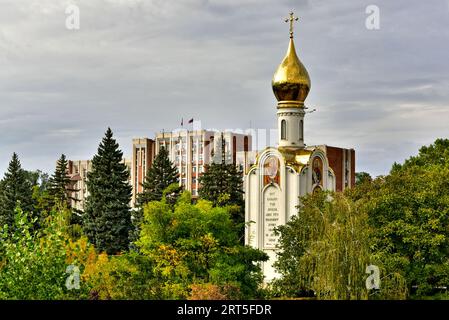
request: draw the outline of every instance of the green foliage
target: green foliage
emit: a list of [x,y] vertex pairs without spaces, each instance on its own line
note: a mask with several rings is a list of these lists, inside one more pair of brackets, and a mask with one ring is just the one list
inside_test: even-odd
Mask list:
[[21,167],[20,161],[16,153],[14,153],[10,162],[6,173],[3,179],[0,183],[0,226],[7,225],[12,226],[14,222],[14,210],[19,202],[22,209],[28,212],[33,212],[32,185],[30,181],[30,175],[24,170]]
[[[152,290],[154,280],[152,276],[152,266],[148,258],[142,255],[130,254],[108,257],[105,253],[98,255],[93,246],[88,243],[86,237],[81,237],[73,241],[70,236],[70,225],[67,219],[71,210],[52,211],[39,231],[33,231],[33,221],[18,207],[14,227],[14,232],[10,232],[6,224],[1,231],[0,254],[0,299],[36,299],[43,300],[68,299],[153,299]],[[69,264],[78,267],[80,271],[80,288],[69,290],[66,286],[66,281],[69,275],[66,271]]]
[[[394,163],[390,175],[378,178],[373,181],[365,181],[352,190],[346,192],[349,197],[363,206],[368,215],[368,221],[373,231],[371,242],[372,257],[381,268],[381,272],[391,282],[390,287],[394,288],[395,282],[406,283],[407,289],[405,295],[414,294],[420,297],[433,294],[434,288],[449,285],[449,183],[447,178],[449,174],[449,139],[438,139],[432,145],[423,147],[419,150],[419,154],[408,159],[402,164]],[[404,296],[404,293],[398,293],[396,297]],[[387,286],[389,281],[383,281]]]
[[[93,161],[93,170],[88,176],[89,197],[84,218],[86,238],[81,229],[78,215],[68,208],[68,181],[65,156],[61,157],[52,179],[39,171],[31,172],[22,169],[18,157],[14,154],[4,178],[0,183],[0,299],[241,299],[262,298],[267,291],[261,288],[262,278],[259,262],[267,260],[267,254],[241,244],[240,222],[243,205],[240,173],[231,165],[211,165],[201,179],[200,199],[193,205],[190,193],[180,193],[176,169],[170,162],[164,149],[155,165],[158,169],[147,176],[146,194],[140,197],[144,215],[136,221],[141,228],[135,229],[136,251],[127,252],[131,223],[129,206],[131,189],[128,183],[129,174],[122,160],[122,154],[109,128]],[[275,294],[285,297],[303,296],[312,293],[319,299],[389,299],[419,298],[447,299],[447,293],[436,293],[435,288],[449,285],[449,140],[438,139],[402,164],[394,164],[389,175],[372,179],[366,172],[357,173],[357,186],[342,193],[319,192],[302,198],[298,216],[277,229],[280,236],[278,260],[275,266],[283,277],[272,282]],[[381,284],[379,291],[367,291],[365,267],[370,264],[380,267]],[[68,290],[65,284],[68,276],[66,269],[70,264],[79,267],[81,275],[80,290]]]
[[223,206],[230,205],[236,205],[243,206],[243,189],[242,172],[238,171],[235,165],[231,164],[213,163],[210,165],[205,165],[205,172],[200,176],[199,181],[201,187],[199,190],[199,196],[203,199],[211,201],[215,205]]
[[367,208],[370,223],[375,230],[372,247],[378,258],[392,267],[387,272],[400,272],[406,279],[410,291],[414,285],[418,287],[417,295],[426,295],[431,293],[433,287],[447,285],[449,281],[449,188],[447,177],[449,173],[449,166],[445,167],[436,165],[424,167],[409,166],[407,170],[397,170],[377,183],[377,188],[373,188],[363,200]]
[[107,256],[106,254],[94,255],[87,263],[82,275],[82,279],[90,289],[89,299],[96,300],[100,299],[105,300],[113,299],[130,300],[153,299],[157,298],[157,292],[154,292],[157,287],[156,280],[152,275],[153,264],[149,258],[134,252],[130,252],[123,255],[113,256]]
[[25,173],[28,181],[30,182],[31,186],[36,187],[41,191],[48,190],[49,186],[49,176],[47,173],[40,171],[42,170],[31,171],[27,171],[26,169]]
[[145,206],[144,215],[140,239],[137,243],[142,253],[150,257],[155,263],[154,274],[159,280],[161,298],[186,298],[189,294],[191,287],[200,284],[212,284],[221,287],[232,286],[237,289],[239,297],[253,297],[257,295],[257,291],[262,279],[260,269],[254,262],[264,261],[268,258],[263,252],[240,245],[238,239],[238,233],[227,209],[222,207],[213,207],[212,203],[201,199],[195,204],[191,204],[190,194],[185,191],[174,207],[167,203],[165,199],[159,202],[151,202]]
[[213,163],[205,166],[205,171],[199,178],[199,182],[200,186],[199,193],[200,198],[210,201],[216,206],[227,207],[231,213],[233,221],[239,228],[239,234],[241,239],[243,239],[244,233],[244,223],[245,219],[244,214],[244,208],[242,172],[238,171],[235,165],[231,164],[217,163]]
[[170,161],[168,151],[162,146],[160,150],[155,158],[152,165],[148,170],[145,180],[142,184],[143,190],[138,196],[138,206],[141,207],[147,203],[153,201],[161,201],[164,191],[171,185],[172,189],[170,193],[174,192],[179,193],[179,189],[174,188],[179,183],[177,167]]
[[372,178],[370,174],[366,172],[358,172],[354,175],[356,175],[356,185],[359,185],[363,183],[370,182],[372,181]]
[[280,242],[280,247],[283,251],[279,253],[279,259],[274,265],[284,276],[275,285],[282,294],[291,295],[300,295],[312,289],[319,299],[362,299],[367,298],[367,291],[365,285],[365,269],[369,262],[369,247],[368,234],[369,230],[366,217],[358,208],[341,194],[333,194],[320,192],[301,199],[303,204],[300,208],[298,215],[285,225],[277,228],[281,235]]
[[61,299],[66,297],[67,291],[65,285],[66,276],[65,247],[65,241],[59,220],[54,217],[48,219],[43,229],[39,231],[32,230],[36,219],[31,218],[19,208],[17,208],[12,233],[6,224],[1,230],[1,238],[0,250],[1,254],[0,273],[0,298],[5,299]]
[[49,188],[48,193],[51,198],[58,203],[66,203],[70,209],[71,204],[71,200],[75,200],[70,196],[71,192],[77,191],[70,187],[71,182],[68,173],[68,162],[65,155],[63,153],[57,163],[55,171],[49,180]]
[[143,191],[137,197],[137,201],[136,205],[137,209],[133,213],[133,229],[130,236],[130,241],[134,242],[139,238],[140,230],[140,225],[143,219],[143,206],[152,201],[160,201],[163,197],[166,198],[167,202],[173,205],[176,201],[182,189],[179,184],[177,167],[170,161],[168,151],[162,146],[151,166],[148,170],[144,181],[142,185]]
[[92,161],[92,171],[87,174],[87,187],[89,194],[86,200],[86,205],[84,217],[84,231],[92,244],[100,251],[104,251],[110,254],[114,254],[128,250],[129,240],[129,233],[132,227],[131,220],[130,206],[131,194],[131,187],[128,182],[129,176],[129,171],[122,161],[123,153],[119,149],[119,145],[113,137],[112,131],[109,127],[105,135],[99,146],[98,151]]
[[441,166],[445,167],[449,166],[449,139],[437,139],[432,145],[426,146],[421,147],[417,156],[413,156],[406,160],[403,165],[395,163],[392,168],[392,173],[402,170],[402,171],[407,170],[414,167],[422,167]]

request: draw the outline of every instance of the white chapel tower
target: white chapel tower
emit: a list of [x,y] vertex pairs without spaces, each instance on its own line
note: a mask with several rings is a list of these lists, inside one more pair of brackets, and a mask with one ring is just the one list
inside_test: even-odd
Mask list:
[[297,56],[293,36],[293,23],[298,20],[291,12],[286,21],[290,23],[290,38],[286,55],[274,74],[272,81],[273,92],[277,100],[278,140],[278,146],[266,148],[258,154],[255,165],[251,167],[245,176],[245,219],[247,223],[245,234],[245,240],[246,244],[264,251],[269,255],[270,259],[262,265],[265,278],[267,282],[278,276],[272,265],[276,259],[278,237],[274,233],[274,228],[285,223],[292,217],[298,214],[299,197],[319,189],[324,190],[342,191],[354,183],[355,161],[355,154],[353,149],[343,149],[324,145],[318,146],[306,146],[304,139],[304,132],[305,100],[310,90],[311,84],[308,72]]
[[299,59],[296,53],[293,37],[293,22],[299,19],[294,17],[292,12],[286,21],[290,21],[290,39],[288,49],[286,55],[273,76],[272,85],[274,93],[278,101],[277,109],[279,136],[278,143],[280,149],[293,150],[304,148],[304,102],[310,90],[310,79],[306,69]]

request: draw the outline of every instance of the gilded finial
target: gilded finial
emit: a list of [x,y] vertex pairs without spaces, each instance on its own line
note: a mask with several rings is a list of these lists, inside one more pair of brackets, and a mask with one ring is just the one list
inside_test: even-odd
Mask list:
[[294,22],[299,20],[292,11],[287,19],[285,19],[285,22],[290,22],[290,40],[286,55],[273,76],[272,83],[273,90],[276,97],[279,102],[290,102],[295,101],[299,107],[303,107],[306,98],[310,89],[311,84],[307,70],[298,58],[295,48],[293,36],[293,26]]
[[290,24],[290,38],[293,38],[293,25],[294,21],[298,21],[299,19],[298,17],[294,17],[294,13],[292,12],[290,12],[289,17],[285,19],[285,22],[289,22]]

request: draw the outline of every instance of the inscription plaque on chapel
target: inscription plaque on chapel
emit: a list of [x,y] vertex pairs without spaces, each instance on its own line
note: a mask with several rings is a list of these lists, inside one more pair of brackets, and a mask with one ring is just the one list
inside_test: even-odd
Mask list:
[[265,190],[264,197],[264,247],[268,249],[275,249],[279,237],[275,235],[274,230],[280,223],[280,209],[279,207],[280,193],[279,189],[275,186],[270,186]]

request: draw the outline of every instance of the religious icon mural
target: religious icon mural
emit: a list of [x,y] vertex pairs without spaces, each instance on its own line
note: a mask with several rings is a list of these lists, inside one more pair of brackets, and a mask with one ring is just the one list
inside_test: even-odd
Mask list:
[[280,174],[279,170],[280,166],[280,163],[278,158],[274,156],[269,156],[265,161],[263,166],[264,170],[264,186],[268,184],[274,183],[278,185],[279,185],[280,179]]
[[312,182],[314,187],[323,187],[323,163],[321,158],[319,157],[315,157],[312,163]]

